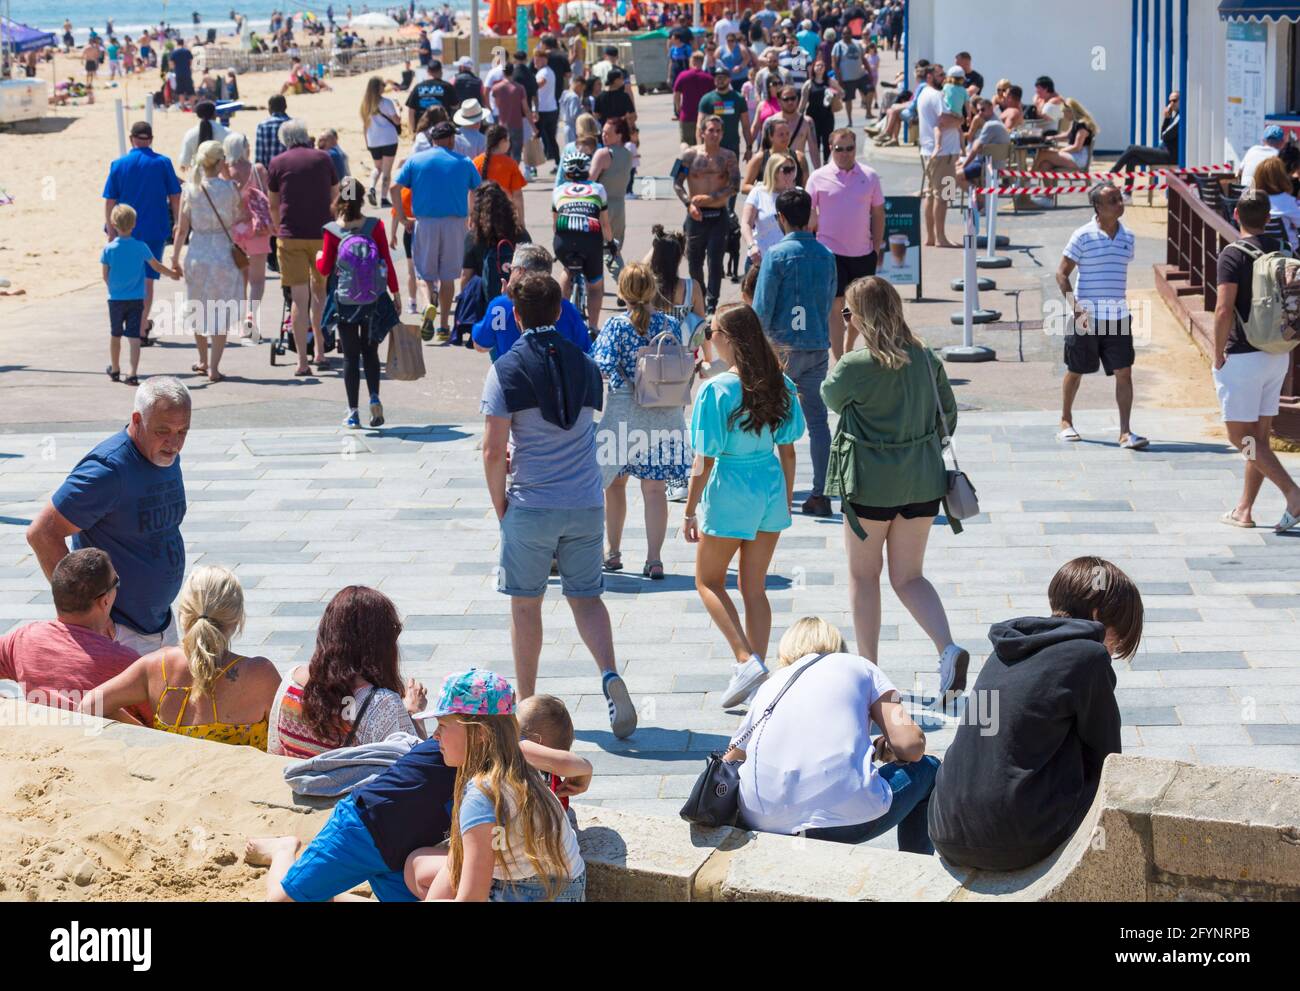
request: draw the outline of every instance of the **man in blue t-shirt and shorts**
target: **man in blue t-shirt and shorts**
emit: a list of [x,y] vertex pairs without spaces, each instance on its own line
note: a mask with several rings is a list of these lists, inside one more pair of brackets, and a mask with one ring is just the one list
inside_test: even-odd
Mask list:
[[108,553],[119,582],[111,615],[114,639],[142,655],[179,642],[172,604],[181,586],[185,570],[185,548],[180,529],[187,508],[179,455],[190,427],[191,403],[188,389],[178,379],[157,375],[138,386],[130,424],[85,455],[27,528],[27,539],[48,580],[69,550],[66,539],[72,536],[72,551],[94,546]]
[[[392,201],[400,221],[413,231],[412,256],[417,275],[426,283],[430,300],[438,300],[438,327],[435,340],[439,344],[449,344],[450,338],[449,323],[452,315],[455,281],[459,276],[464,258],[464,245],[470,193],[481,184],[482,178],[472,161],[452,151],[457,131],[452,123],[443,121],[432,128],[430,136],[434,149],[408,158],[393,182]],[[410,188],[412,216],[406,216],[401,194],[403,188]]]
[[[181,186],[170,159],[152,150],[153,131],[149,122],[136,121],[130,129],[131,152],[112,162],[102,195],[105,202],[105,236],[110,243],[117,235],[111,223],[112,210],[120,203],[131,206],[137,212],[133,237],[147,245],[157,261],[162,262],[165,247],[179,213]],[[154,281],[160,276],[152,269],[147,273],[142,313],[141,346],[149,346],[153,343],[149,336],[153,323],[149,319],[154,293]]]

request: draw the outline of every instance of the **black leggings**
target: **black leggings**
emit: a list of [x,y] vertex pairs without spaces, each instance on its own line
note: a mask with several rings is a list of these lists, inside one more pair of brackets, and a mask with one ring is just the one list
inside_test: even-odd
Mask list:
[[338,326],[339,336],[344,355],[344,381],[349,410],[359,408],[360,364],[364,361],[366,384],[371,395],[378,397],[380,385],[380,361],[377,344],[371,343],[368,326],[363,330],[361,324],[339,321]]
[[830,137],[835,129],[835,121],[834,116],[828,109],[823,107],[821,112],[815,113],[809,112],[814,126],[814,134],[812,138],[820,144],[822,161],[826,163],[831,162],[830,145]]
[[1112,168],[1116,172],[1131,171],[1135,165],[1152,166],[1174,164],[1174,159],[1166,149],[1162,147],[1158,148],[1132,145],[1128,147]]

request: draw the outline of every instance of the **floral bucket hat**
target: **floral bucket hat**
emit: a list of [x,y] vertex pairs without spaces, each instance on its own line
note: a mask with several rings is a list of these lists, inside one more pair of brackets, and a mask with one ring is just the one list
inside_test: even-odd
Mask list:
[[516,695],[506,678],[492,671],[471,668],[467,671],[448,675],[444,680],[440,694],[431,714],[436,717],[455,714],[474,715],[503,715],[514,714],[516,710]]

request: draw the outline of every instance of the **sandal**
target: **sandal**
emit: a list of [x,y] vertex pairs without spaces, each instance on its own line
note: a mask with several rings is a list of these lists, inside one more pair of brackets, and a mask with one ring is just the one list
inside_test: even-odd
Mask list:
[[106,373],[114,383],[120,381],[120,371],[113,369],[111,365],[106,368]]
[[1219,518],[1219,522],[1223,524],[1240,528],[1255,528],[1254,522],[1245,522],[1236,517],[1235,509],[1224,512]]
[[138,376],[134,375],[130,375],[122,381],[129,386],[138,386],[140,383]]
[[621,571],[623,567],[621,559],[621,552],[611,552],[604,560],[602,565],[603,571],[614,572]]
[[647,577],[653,580],[664,580],[665,576],[663,564],[661,560],[647,560],[643,568],[643,577]]
[[195,364],[191,366],[191,371],[196,373],[205,374],[209,373],[206,365]]
[[208,375],[210,383],[218,383],[224,380],[225,376],[219,372],[214,372]]
[[295,370],[293,375],[297,377],[310,377],[314,375],[314,373],[310,368],[306,369]]
[[1300,524],[1300,515],[1293,514],[1288,510],[1284,510],[1282,516],[1278,522],[1274,527],[1274,532],[1280,534],[1289,530]]

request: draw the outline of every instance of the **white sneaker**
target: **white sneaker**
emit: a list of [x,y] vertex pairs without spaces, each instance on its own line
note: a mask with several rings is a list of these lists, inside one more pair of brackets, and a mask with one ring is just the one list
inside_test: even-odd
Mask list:
[[670,482],[667,486],[667,500],[671,502],[684,502],[688,494],[688,487],[687,483],[681,482]]
[[939,685],[938,700],[945,705],[956,698],[965,690],[970,657],[968,651],[955,644],[949,644],[940,655],[939,664]]
[[409,299],[407,305],[408,313],[415,314],[419,312],[418,305],[415,299]]
[[725,709],[729,709],[741,703],[760,685],[768,678],[770,673],[761,660],[754,656],[744,664],[736,663],[733,668],[733,673],[725,691],[721,705]]

